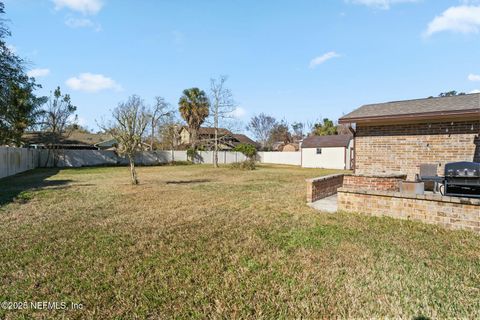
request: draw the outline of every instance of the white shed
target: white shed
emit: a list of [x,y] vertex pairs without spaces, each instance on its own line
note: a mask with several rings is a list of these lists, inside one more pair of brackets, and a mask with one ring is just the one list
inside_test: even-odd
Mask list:
[[353,156],[353,137],[350,135],[332,135],[330,136],[311,136],[304,139],[301,146],[302,163],[302,167],[309,168],[345,169],[347,170],[351,169]]

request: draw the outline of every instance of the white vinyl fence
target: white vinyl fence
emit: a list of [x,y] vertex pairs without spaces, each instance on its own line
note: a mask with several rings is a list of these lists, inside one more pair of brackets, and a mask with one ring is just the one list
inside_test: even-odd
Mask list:
[[[114,151],[92,150],[56,150],[58,157],[57,167],[79,167],[90,166],[113,165],[128,165],[128,159],[116,155]],[[134,162],[138,165],[144,165],[144,166],[165,164],[174,161],[187,161],[187,151],[160,151],[146,151],[137,154]],[[234,152],[218,151],[218,160],[219,164],[230,164],[236,162],[243,161],[247,158],[242,154],[238,152]],[[40,156],[40,166],[45,167],[53,167],[53,152],[50,150],[39,150]],[[213,164],[214,151],[202,151],[197,153],[194,163]]]
[[[58,155],[57,167],[80,167],[91,166],[114,165],[128,165],[128,159],[118,156],[114,151],[98,150],[55,150]],[[138,165],[157,165],[171,162],[173,158],[176,161],[186,161],[187,159],[186,151],[174,151],[172,156],[172,151],[150,151],[138,153],[134,161]],[[44,149],[42,150],[38,150],[40,157],[39,166],[44,167],[52,167],[54,163],[53,151]]]
[[[57,152],[57,167],[78,167],[112,165],[128,165],[128,159],[118,156],[114,151],[94,150],[59,150],[33,149],[0,147],[0,178],[10,176],[25,171],[39,167],[53,167],[54,163],[53,159],[54,157],[53,152]],[[139,165],[158,165],[168,163],[172,161],[187,161],[187,151],[150,151],[139,153],[134,162]],[[278,164],[297,165],[301,165],[301,152],[259,152],[257,158],[260,163]],[[219,164],[229,164],[246,160],[245,156],[241,152],[222,151],[218,151],[218,160]],[[208,164],[213,164],[214,151],[200,151],[195,159],[195,163]]]
[[301,166],[302,163],[301,152],[258,152],[257,159],[260,163],[277,164],[296,165]]
[[1,178],[17,174],[38,167],[39,154],[38,154],[37,150],[31,149],[20,148],[0,147],[0,178]]
[[[228,164],[245,161],[247,158],[243,154],[239,152],[225,151],[218,151],[218,164]],[[200,151],[195,159],[195,163],[213,164],[214,155],[214,151]]]

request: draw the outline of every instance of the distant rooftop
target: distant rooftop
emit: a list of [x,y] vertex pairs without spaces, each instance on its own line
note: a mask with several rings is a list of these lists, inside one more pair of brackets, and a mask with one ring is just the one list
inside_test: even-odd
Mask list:
[[[97,134],[81,132],[77,131],[73,131],[70,135],[61,137],[57,143],[64,145],[89,146],[93,146],[98,143],[108,140],[112,139],[111,135],[105,134]],[[48,132],[32,131],[30,132],[25,132],[22,136],[22,140],[25,144],[30,145],[46,145],[52,142],[52,134]]]
[[[197,132],[198,135],[214,135],[215,133],[215,128],[211,127],[200,127],[198,131]],[[220,135],[231,134],[233,133],[227,129],[223,128],[218,128],[218,132]],[[182,128],[188,131],[190,129],[186,126],[182,127]]]
[[354,137],[351,135],[329,135],[327,136],[310,136],[304,139],[301,146],[303,148],[311,148],[342,147],[348,147],[350,140]]
[[430,98],[390,102],[365,105],[344,116],[339,119],[339,123],[350,123],[376,120],[400,118],[406,118],[414,119],[425,118],[435,116],[441,116],[464,115],[469,114],[473,115],[480,114],[480,94],[468,94],[446,97]]

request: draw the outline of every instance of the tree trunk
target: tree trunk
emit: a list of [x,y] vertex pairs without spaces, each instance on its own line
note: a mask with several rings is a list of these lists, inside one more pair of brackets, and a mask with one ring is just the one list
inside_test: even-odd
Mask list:
[[153,151],[154,143],[154,132],[155,130],[153,121],[152,120],[151,136],[150,147],[150,151]]
[[153,144],[155,137],[155,114],[152,119],[152,135],[150,137],[150,151],[153,151]]
[[196,129],[192,129],[191,132],[192,130],[191,137],[191,145],[192,149],[196,150]]
[[191,138],[191,147],[193,151],[192,158],[193,159],[191,159],[193,163],[195,162],[195,158],[196,144],[196,139],[197,135],[196,133],[196,129],[192,129]]
[[58,153],[57,148],[54,147],[53,150],[53,166],[55,169],[58,165],[59,155],[59,151]]
[[129,157],[130,167],[131,177],[131,181],[133,185],[137,185],[139,183],[137,178],[137,174],[136,173],[134,160],[133,156],[130,156],[129,154],[128,159]]
[[215,137],[214,154],[214,167],[216,168],[220,167],[218,165],[218,121],[214,121],[216,122],[215,127]]
[[176,141],[176,131],[175,131],[176,129],[174,128],[173,136],[172,141],[171,147],[172,149],[172,161],[171,159],[172,165],[175,161],[175,157]]

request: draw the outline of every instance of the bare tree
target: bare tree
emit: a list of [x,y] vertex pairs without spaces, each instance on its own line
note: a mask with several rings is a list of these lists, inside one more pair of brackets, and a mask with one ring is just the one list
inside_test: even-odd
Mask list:
[[67,138],[71,133],[77,120],[77,116],[75,112],[78,108],[72,104],[70,96],[67,94],[62,95],[60,87],[57,87],[46,104],[46,107],[43,113],[43,119],[41,123],[42,128],[46,137],[47,143],[49,149],[46,166],[50,157],[50,150],[53,150],[53,166],[57,166],[59,155],[59,150],[57,147],[60,141]]
[[213,163],[214,167],[218,168],[218,160],[219,138],[219,122],[224,119],[232,117],[232,113],[235,109],[236,105],[232,93],[229,89],[225,87],[225,83],[228,79],[227,76],[220,76],[218,80],[216,79],[211,79],[210,93],[211,95],[211,114],[213,118],[214,134],[214,159]]
[[142,149],[142,140],[145,132],[151,120],[151,115],[145,106],[144,102],[138,95],[133,95],[125,102],[119,103],[118,107],[113,110],[113,116],[114,120],[108,124],[103,126],[103,130],[109,133],[117,140],[119,145],[118,150],[119,154],[126,156],[129,160],[132,184],[136,185],[139,183],[135,167],[134,159],[137,152]]
[[164,150],[170,149],[172,153],[172,162],[176,161],[175,160],[174,155],[174,151],[176,150],[178,143],[179,135],[178,137],[179,131],[182,126],[179,120],[176,118],[174,113],[172,112],[165,117],[161,118],[159,126],[159,138],[161,146]]
[[151,132],[150,139],[150,150],[153,150],[154,146],[155,130],[159,125],[161,119],[169,115],[171,112],[169,109],[169,104],[164,101],[166,100],[162,97],[157,96],[156,98],[155,96],[155,103],[150,113],[150,128]]
[[293,132],[293,139],[297,141],[298,141],[302,140],[305,134],[304,129],[305,131],[305,124],[301,122],[295,122],[291,125]]
[[291,134],[289,130],[289,126],[285,119],[281,121],[276,123],[271,130],[270,135],[269,142],[272,144],[277,142],[281,142],[285,145],[291,142],[292,140]]
[[351,135],[352,133],[350,129],[350,126],[346,124],[337,124],[337,131],[339,135]]
[[251,131],[257,140],[261,145],[262,149],[265,149],[268,145],[270,139],[271,133],[277,124],[277,120],[271,116],[262,113],[257,116],[252,117],[249,123],[246,128],[247,130]]

